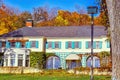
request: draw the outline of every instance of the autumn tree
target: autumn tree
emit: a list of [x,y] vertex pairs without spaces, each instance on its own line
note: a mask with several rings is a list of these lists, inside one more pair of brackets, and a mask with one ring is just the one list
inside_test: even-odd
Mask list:
[[18,18],[17,14],[18,10],[12,7],[8,7],[4,5],[4,9],[2,8],[0,8],[0,34],[6,33],[17,29],[18,24],[17,23]]
[[34,8],[33,11],[33,17],[35,22],[38,22],[42,20],[43,21],[47,21],[48,19],[48,14],[47,10],[43,7],[37,7],[39,8]]
[[19,26],[17,27],[21,28],[19,27],[24,27],[27,19],[32,19],[32,14],[31,13],[27,11],[24,11],[20,13],[19,12],[18,19],[17,21]]

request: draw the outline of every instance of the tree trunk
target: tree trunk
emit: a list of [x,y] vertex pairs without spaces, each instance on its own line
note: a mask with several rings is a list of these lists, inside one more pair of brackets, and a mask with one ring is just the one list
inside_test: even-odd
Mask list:
[[111,33],[111,40],[112,46],[111,44],[112,50],[112,80],[120,80],[120,0],[106,0],[107,4],[108,11],[110,23]]

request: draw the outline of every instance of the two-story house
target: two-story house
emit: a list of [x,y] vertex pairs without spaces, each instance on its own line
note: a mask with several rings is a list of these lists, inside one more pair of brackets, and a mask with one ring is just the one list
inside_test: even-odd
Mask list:
[[[56,56],[52,56],[47,59],[46,67],[49,69],[53,68],[54,69],[58,69],[56,68],[62,67],[63,69],[68,68],[72,68],[81,66],[85,67],[90,65],[90,61],[87,61],[88,58],[89,57],[84,54],[90,54],[91,52],[91,27],[89,26],[72,26],[64,27],[66,26],[60,27],[39,27],[28,26],[21,28],[12,32],[2,35],[2,37],[0,39],[0,44],[1,52],[4,52],[4,62],[3,66],[26,66],[26,67],[30,66],[29,61],[30,63],[29,57],[30,51],[33,52],[40,52],[45,51],[48,53],[55,53]],[[108,40],[107,40],[105,28],[104,26],[95,26],[94,29],[94,40],[93,44],[94,52],[95,54],[100,52],[103,51],[110,51],[110,44]],[[95,56],[93,59],[94,64],[92,65],[95,67],[100,67],[100,60],[99,58]]]

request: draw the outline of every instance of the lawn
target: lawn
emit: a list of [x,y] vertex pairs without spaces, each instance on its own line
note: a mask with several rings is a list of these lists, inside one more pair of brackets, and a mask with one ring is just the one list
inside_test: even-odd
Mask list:
[[[16,74],[18,75],[12,74],[0,74],[0,80],[89,80],[90,78],[90,76],[85,75],[87,76],[83,75],[85,76],[82,75],[78,75],[64,76],[58,76],[50,75],[46,75],[32,74],[23,74],[25,75],[21,74],[23,75],[18,74],[20,75]],[[96,76],[95,75],[94,80],[111,80],[110,76]]]
[[[88,75],[77,75],[68,73],[65,71],[60,71],[62,70],[58,71],[45,71],[42,73],[28,74],[0,74],[0,80],[90,80],[90,76]],[[94,76],[94,80],[111,80],[111,77],[109,76]]]

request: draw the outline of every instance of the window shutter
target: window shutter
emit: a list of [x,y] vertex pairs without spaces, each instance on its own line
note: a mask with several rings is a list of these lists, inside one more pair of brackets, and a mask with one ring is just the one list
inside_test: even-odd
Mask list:
[[18,48],[18,42],[15,42],[15,48]]
[[107,39],[107,48],[110,48],[110,43]]
[[61,49],[61,42],[59,42],[59,49]]
[[48,49],[48,45],[49,43],[47,41],[46,45],[46,49]]
[[40,42],[36,41],[36,48],[39,48],[39,43]]
[[75,47],[75,42],[72,42],[72,49],[76,48]]
[[52,42],[52,49],[56,48],[55,47],[55,42]]
[[31,41],[29,41],[28,48],[31,48]]
[[83,48],[82,47],[82,42],[81,41],[77,44],[79,44],[79,49]]
[[25,45],[26,45],[26,48],[31,48],[31,42],[29,41],[27,41]]
[[93,48],[96,49],[96,41],[93,41]]
[[0,49],[2,46],[2,42],[0,42]]
[[15,42],[15,48],[20,48],[21,47],[21,43],[19,42]]
[[6,41],[6,48],[10,48],[10,42]]
[[88,49],[88,41],[86,41],[86,49]]
[[65,43],[65,48],[68,49],[68,42]]
[[99,49],[102,49],[102,41],[100,41],[99,44]]

